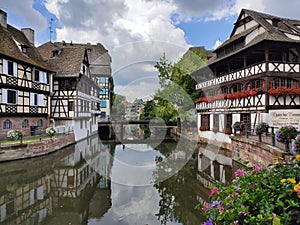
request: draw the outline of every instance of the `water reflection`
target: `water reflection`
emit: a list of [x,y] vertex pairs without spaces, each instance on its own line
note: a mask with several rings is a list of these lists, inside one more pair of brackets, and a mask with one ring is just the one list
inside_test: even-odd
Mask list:
[[207,200],[208,191],[207,186],[216,180],[228,182],[231,178],[231,164],[230,157],[213,154],[210,150],[201,150],[199,156],[195,153],[191,160],[182,169],[177,171],[176,165],[185,162],[191,151],[184,151],[183,147],[174,142],[163,142],[160,146],[144,144],[109,145],[99,142],[98,137],[93,137],[56,153],[43,157],[0,164],[0,224],[6,225],[11,224],[15,225],[54,224],[100,225],[165,224],[180,224],[189,225],[200,224],[204,220],[193,207],[199,202]]

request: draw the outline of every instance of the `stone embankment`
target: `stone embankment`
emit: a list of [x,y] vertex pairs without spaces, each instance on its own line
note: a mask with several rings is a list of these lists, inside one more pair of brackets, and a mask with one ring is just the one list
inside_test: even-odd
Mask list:
[[23,159],[36,157],[46,155],[57,151],[63,148],[73,144],[75,143],[75,139],[74,134],[70,134],[66,135],[55,137],[51,139],[45,140],[38,142],[26,143],[15,145],[8,146],[4,146],[0,147],[0,162],[3,162]]

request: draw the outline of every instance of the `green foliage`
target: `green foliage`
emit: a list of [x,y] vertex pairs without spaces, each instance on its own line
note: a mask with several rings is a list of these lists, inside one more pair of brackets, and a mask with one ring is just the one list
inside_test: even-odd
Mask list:
[[300,165],[300,155],[296,155],[291,162],[282,162],[282,158],[278,158],[274,165],[264,168],[256,166],[252,168],[242,169],[235,170],[235,178],[231,185],[225,186],[222,184],[218,184],[211,189],[211,203],[206,202],[202,205],[196,206],[209,220],[203,224],[253,224],[300,224],[300,173],[299,169]]
[[55,135],[56,132],[54,128],[53,127],[50,127],[46,128],[46,134],[51,137]]
[[169,83],[171,76],[173,68],[173,67],[172,63],[168,61],[164,53],[162,57],[161,56],[159,63],[158,61],[154,67],[158,70],[159,74],[158,76],[159,80],[159,83],[162,88]]
[[114,86],[114,82],[112,77],[109,77],[108,81],[109,85],[110,100],[110,108],[112,108],[112,105],[115,99]]
[[288,126],[284,126],[279,129],[279,131],[277,131],[276,136],[277,141],[284,143],[288,143],[297,136],[298,132],[297,132],[296,128],[290,125]]
[[124,103],[126,100],[125,96],[119,95],[120,94],[115,94],[114,101],[112,102],[111,117],[115,119],[119,119],[125,114],[125,110]]

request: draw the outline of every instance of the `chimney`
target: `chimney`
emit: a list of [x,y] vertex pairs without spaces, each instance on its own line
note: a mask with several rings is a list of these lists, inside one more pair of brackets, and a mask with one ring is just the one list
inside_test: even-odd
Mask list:
[[22,28],[21,30],[24,34],[32,46],[34,46],[34,30],[30,28]]
[[0,9],[0,25],[4,28],[6,29],[7,27],[7,13]]

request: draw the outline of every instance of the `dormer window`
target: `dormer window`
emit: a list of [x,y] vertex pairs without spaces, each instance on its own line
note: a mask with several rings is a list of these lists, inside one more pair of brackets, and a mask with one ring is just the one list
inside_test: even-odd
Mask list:
[[272,24],[274,27],[278,27],[278,24],[280,20],[276,18],[273,18],[272,20]]
[[28,47],[24,45],[21,45],[21,49],[22,53],[27,54],[28,50]]

